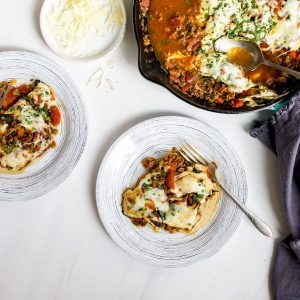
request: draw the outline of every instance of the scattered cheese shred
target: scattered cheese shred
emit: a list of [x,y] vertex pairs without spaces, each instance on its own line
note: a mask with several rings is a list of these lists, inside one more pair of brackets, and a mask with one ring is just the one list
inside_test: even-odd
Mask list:
[[98,87],[100,87],[102,83],[103,79],[103,69],[100,67],[90,78],[87,84],[90,85],[88,84],[93,84]]
[[[115,0],[110,0],[105,2],[97,0],[60,0],[52,7],[47,16],[47,21],[48,27],[54,39],[60,47],[66,50],[74,51],[84,44],[85,40],[92,35],[100,35],[106,33],[107,27],[112,29],[116,26],[122,25],[124,21],[124,17],[119,2]],[[108,26],[103,26],[105,24]]]

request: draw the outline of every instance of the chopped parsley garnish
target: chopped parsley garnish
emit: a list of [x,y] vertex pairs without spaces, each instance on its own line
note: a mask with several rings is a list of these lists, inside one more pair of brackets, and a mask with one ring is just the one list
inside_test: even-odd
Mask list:
[[166,218],[166,213],[161,211],[158,209],[157,212],[163,222]]
[[198,206],[200,204],[200,200],[201,200],[206,196],[203,194],[194,194],[193,197],[194,204]]
[[152,189],[152,188],[151,184],[143,183],[142,188],[146,190],[147,191],[151,189]]
[[51,120],[51,116],[50,112],[47,108],[47,107],[44,106],[43,108],[39,108],[39,107],[36,108],[37,110],[42,116],[45,122],[50,122]]
[[164,189],[166,188],[166,184],[162,183],[164,184],[161,184],[158,188],[163,190]]
[[10,143],[6,148],[5,150],[6,154],[8,154],[12,152],[17,146],[17,144],[14,140],[14,142]]

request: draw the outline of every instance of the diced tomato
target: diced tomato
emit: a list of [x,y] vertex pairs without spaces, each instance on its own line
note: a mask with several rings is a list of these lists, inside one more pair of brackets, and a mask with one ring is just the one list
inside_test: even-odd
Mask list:
[[234,108],[239,108],[243,107],[244,103],[244,101],[240,99],[235,99],[233,104],[231,106]]
[[24,84],[19,87],[18,88],[19,93],[23,95],[27,95],[30,91],[30,86],[26,84]]
[[276,14],[281,10],[281,6],[278,6],[274,8],[274,13]]
[[140,2],[142,7],[147,8],[149,8],[150,2],[150,0],[141,0]]
[[224,103],[225,99],[224,101],[224,98],[219,96],[216,100],[216,102],[220,104]]
[[50,108],[51,118],[51,123],[55,126],[59,125],[61,121],[61,114],[57,106],[53,106]]
[[264,49],[264,48],[268,48],[269,46],[266,42],[262,41],[261,43],[260,41],[260,47]]
[[169,78],[171,81],[179,83],[180,81],[180,79],[176,76],[172,74],[171,75],[170,73]]
[[197,59],[196,58],[195,56],[191,56],[188,58],[188,62],[190,65],[194,63],[193,62]]
[[185,17],[183,16],[178,16],[180,17],[175,17],[171,19],[170,20],[170,24],[174,26],[177,29],[182,27],[184,23]]
[[52,101],[55,100],[55,94],[53,89],[51,88],[50,87],[50,92],[51,98],[50,98]]
[[19,137],[23,137],[24,135],[24,131],[20,126],[17,131]]
[[185,83],[188,84],[192,83],[195,79],[195,78],[190,72],[186,72],[185,75]]
[[36,151],[39,151],[41,148],[41,146],[37,145],[35,147]]
[[18,90],[15,88],[13,87],[9,89],[4,100],[3,101],[2,106],[5,110],[6,109],[14,104],[18,99],[20,95]]
[[174,172],[176,171],[177,167],[176,163],[171,163],[170,166],[170,170]]
[[190,82],[189,84],[185,84],[182,88],[181,91],[184,93],[188,92],[187,91],[191,86]]
[[171,163],[170,166],[170,168],[167,174],[166,179],[166,184],[170,189],[174,189],[175,187],[175,173],[177,166],[175,163]]
[[298,52],[296,51],[291,51],[289,54],[290,58],[292,59],[296,59],[298,55]]
[[166,180],[166,184],[170,189],[174,189],[175,187],[175,176],[174,172],[170,171],[167,173]]

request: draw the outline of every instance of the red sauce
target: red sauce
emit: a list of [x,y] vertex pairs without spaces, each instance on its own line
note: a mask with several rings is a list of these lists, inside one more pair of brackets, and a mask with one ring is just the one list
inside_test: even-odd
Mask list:
[[150,11],[148,25],[149,23],[149,33],[152,45],[159,60],[164,61],[169,53],[174,53],[178,51],[184,51],[186,46],[176,38],[176,32],[186,25],[187,18],[192,17],[193,13],[197,11],[199,6],[199,0],[150,0]]

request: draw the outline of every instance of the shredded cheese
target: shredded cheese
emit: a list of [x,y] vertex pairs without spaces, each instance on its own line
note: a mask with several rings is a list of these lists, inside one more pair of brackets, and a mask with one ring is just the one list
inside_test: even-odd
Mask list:
[[[59,47],[65,50],[75,51],[82,46],[89,37],[93,35],[100,36],[107,33],[107,29],[113,30],[115,26],[123,25],[124,17],[120,6],[117,0],[110,0],[105,2],[97,0],[60,0],[53,5],[46,18],[47,24],[50,32]],[[103,26],[105,24],[108,26]]]

